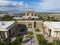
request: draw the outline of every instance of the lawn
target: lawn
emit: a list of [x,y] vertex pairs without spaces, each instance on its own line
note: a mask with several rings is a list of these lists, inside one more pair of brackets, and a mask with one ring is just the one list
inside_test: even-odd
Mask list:
[[36,28],[35,31],[36,32],[40,32],[40,29]]
[[16,41],[12,42],[8,42],[4,41],[3,43],[1,42],[0,41],[0,45],[22,45],[23,35],[18,35],[16,39]]
[[31,31],[28,32],[29,35],[33,35],[33,32]]
[[45,40],[43,35],[41,34],[37,34],[37,40],[39,41],[39,45],[55,45],[55,43],[53,42],[49,43],[45,41],[47,40]]
[[26,29],[22,28],[21,27],[20,32],[25,32],[25,30]]

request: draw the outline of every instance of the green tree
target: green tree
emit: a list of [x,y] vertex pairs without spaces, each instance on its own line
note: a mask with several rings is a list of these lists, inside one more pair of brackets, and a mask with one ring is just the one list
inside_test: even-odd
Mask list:
[[48,16],[47,19],[47,21],[54,21],[55,20],[54,16]]
[[41,15],[37,16],[39,17],[39,19],[43,20],[43,16]]
[[6,16],[2,17],[2,20],[7,21],[13,20],[13,17],[8,15],[4,15]]

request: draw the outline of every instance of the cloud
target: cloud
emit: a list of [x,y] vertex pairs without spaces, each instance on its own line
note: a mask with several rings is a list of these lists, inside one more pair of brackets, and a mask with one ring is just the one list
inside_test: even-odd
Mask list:
[[20,11],[21,10],[25,10],[25,7],[29,6],[27,5],[29,4],[25,3],[22,1],[19,2],[15,1],[4,0],[0,0],[0,11],[12,11],[16,10]]
[[39,5],[42,9],[44,11],[45,10],[46,11],[50,11],[54,10],[57,11],[55,10],[60,9],[60,5],[59,7],[60,3],[60,0],[43,0],[43,2],[40,2]]
[[60,0],[41,0],[43,1],[35,2],[30,2],[30,8],[32,8],[36,11],[41,12],[39,11],[46,12],[57,12],[55,11],[59,12],[60,10]]
[[21,1],[17,2],[19,1],[6,0],[0,0],[0,11],[7,11],[11,10],[9,11],[18,10],[19,11],[29,9],[27,8],[32,9],[39,12],[40,11],[47,11],[45,12],[52,11],[60,11],[60,0],[45,0],[34,2],[36,1],[32,2],[34,1],[28,2],[30,3],[23,1]]

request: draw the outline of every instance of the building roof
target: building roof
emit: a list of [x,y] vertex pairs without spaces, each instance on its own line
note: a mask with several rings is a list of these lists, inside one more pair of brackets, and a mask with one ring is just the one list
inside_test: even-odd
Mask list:
[[60,28],[60,22],[48,22],[46,23],[54,28]]
[[60,31],[60,22],[45,22],[43,23],[50,27],[56,29],[56,31]]
[[13,19],[22,19],[22,17],[13,17]]
[[2,28],[3,29],[8,29],[11,25],[15,23],[15,21],[0,21],[0,32]]

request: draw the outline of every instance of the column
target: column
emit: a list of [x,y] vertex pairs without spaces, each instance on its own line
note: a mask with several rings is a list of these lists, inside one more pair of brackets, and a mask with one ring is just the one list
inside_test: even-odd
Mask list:
[[5,38],[7,38],[7,32],[5,32]]
[[26,22],[27,24],[26,25],[28,29],[28,21]]
[[34,28],[34,22],[32,22],[32,28]]
[[33,12],[33,16],[35,16],[35,12]]

